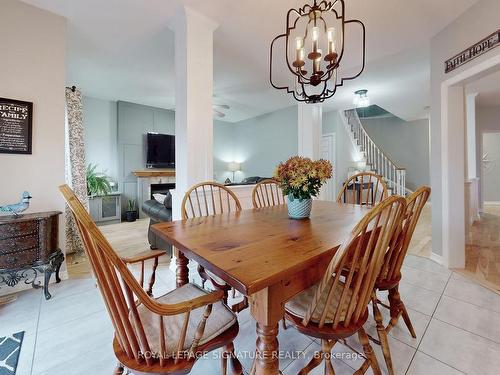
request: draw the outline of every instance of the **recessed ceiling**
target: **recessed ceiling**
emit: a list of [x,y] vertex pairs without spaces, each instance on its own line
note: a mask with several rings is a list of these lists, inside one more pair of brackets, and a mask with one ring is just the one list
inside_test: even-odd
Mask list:
[[[213,19],[221,25],[214,34],[214,89],[215,103],[230,105],[225,121],[238,121],[296,104],[291,97],[272,88],[268,82],[268,58],[270,41],[284,30],[286,12],[289,8],[302,6],[306,1],[288,0],[273,1],[265,0],[168,0],[64,0],[23,0],[28,3],[68,18],[67,61],[67,83],[79,86],[85,95],[112,100],[123,100],[166,108],[175,108],[174,75],[174,36],[167,26],[179,7],[185,5]],[[478,0],[350,0],[345,2],[347,18],[358,18],[365,23],[367,30],[367,67],[363,76],[339,89],[337,94],[325,103],[325,111],[351,107],[353,91],[360,88],[367,88],[372,102],[407,120],[425,117],[424,107],[430,104],[429,91],[429,42],[432,37]],[[344,70],[357,68],[345,65]]]

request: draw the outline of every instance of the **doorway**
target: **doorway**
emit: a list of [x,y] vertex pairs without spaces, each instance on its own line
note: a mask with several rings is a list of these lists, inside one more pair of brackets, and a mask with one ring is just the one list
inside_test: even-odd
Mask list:
[[441,83],[441,169],[441,194],[442,200],[440,229],[442,234],[442,262],[446,267],[463,269],[465,265],[465,252],[466,238],[465,234],[466,222],[466,211],[464,202],[466,174],[466,163],[464,158],[466,154],[465,141],[466,128],[465,123],[465,85],[473,81],[500,70],[500,55],[496,55],[464,71]]
[[334,167],[333,176],[332,178],[328,180],[321,190],[320,197],[321,200],[331,201],[335,201],[336,195],[336,179],[335,175],[336,151],[336,140],[335,133],[329,133],[323,135],[321,139],[320,152],[320,158],[326,160],[330,161]]
[[[463,273],[485,286],[500,292],[500,170],[500,105],[496,107],[478,107],[476,111],[478,115],[477,127],[480,129],[485,127],[490,128],[498,126],[499,132],[481,132],[478,138],[480,153],[479,163],[480,173],[480,210],[479,217],[468,227],[465,251],[465,268]],[[488,120],[492,122],[484,124]]]

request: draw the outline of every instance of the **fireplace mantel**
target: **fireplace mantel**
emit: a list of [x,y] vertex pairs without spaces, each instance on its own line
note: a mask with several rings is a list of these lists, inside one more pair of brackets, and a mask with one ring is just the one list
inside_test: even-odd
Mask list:
[[136,177],[141,178],[162,177],[175,177],[175,169],[146,169],[144,170],[139,170],[133,171],[133,173]]

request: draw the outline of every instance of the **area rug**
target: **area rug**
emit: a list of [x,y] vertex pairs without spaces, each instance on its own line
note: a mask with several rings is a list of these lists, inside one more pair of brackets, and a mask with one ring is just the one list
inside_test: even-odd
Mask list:
[[0,375],[15,375],[17,367],[22,344],[24,336],[24,330],[23,332],[19,332],[9,336],[4,337],[0,337]]

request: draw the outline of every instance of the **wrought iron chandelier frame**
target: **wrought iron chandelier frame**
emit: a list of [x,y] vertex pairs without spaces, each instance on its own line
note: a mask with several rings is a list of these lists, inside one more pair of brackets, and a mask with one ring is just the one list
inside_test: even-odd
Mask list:
[[[319,103],[334,96],[338,87],[343,86],[345,81],[352,80],[360,76],[365,69],[366,51],[366,29],[364,23],[357,19],[345,20],[345,5],[344,0],[335,0],[331,2],[324,0],[318,3],[318,0],[315,0],[313,5],[306,4],[297,10],[293,8],[287,12],[287,27],[286,32],[275,37],[271,43],[270,50],[270,82],[273,87],[279,90],[285,90],[294,96],[296,101],[308,103]],[[329,62],[326,71],[319,71],[315,76],[314,72],[310,77],[306,76],[307,72],[303,71],[302,66],[306,64],[299,66],[294,62],[290,63],[289,52],[291,32],[297,29],[297,23],[304,17],[308,15],[310,19],[305,29],[303,41],[307,38],[308,32],[308,27],[312,21],[315,25],[318,20],[323,21],[325,33],[329,28],[322,16],[324,12],[332,12],[337,20],[340,20],[342,24],[341,31],[341,50],[334,57],[329,54],[325,56],[325,61]],[[360,71],[354,76],[338,78],[338,71],[344,54],[345,26],[349,24],[357,24],[361,26],[363,47],[362,50],[362,62]],[[273,81],[272,66],[273,68],[273,49],[277,41],[282,38],[286,38],[285,42],[286,48],[285,53],[288,70],[295,76],[294,78],[300,87],[302,92],[298,93],[295,87],[285,86],[280,86]],[[306,87],[310,85],[313,86],[318,86],[323,85],[321,93],[311,95],[307,94]],[[334,8],[338,2],[341,6],[341,16]],[[333,79],[335,85],[329,89],[328,82]],[[297,17],[295,22],[291,23],[290,20],[292,15]],[[312,52],[306,57],[311,60]]]

